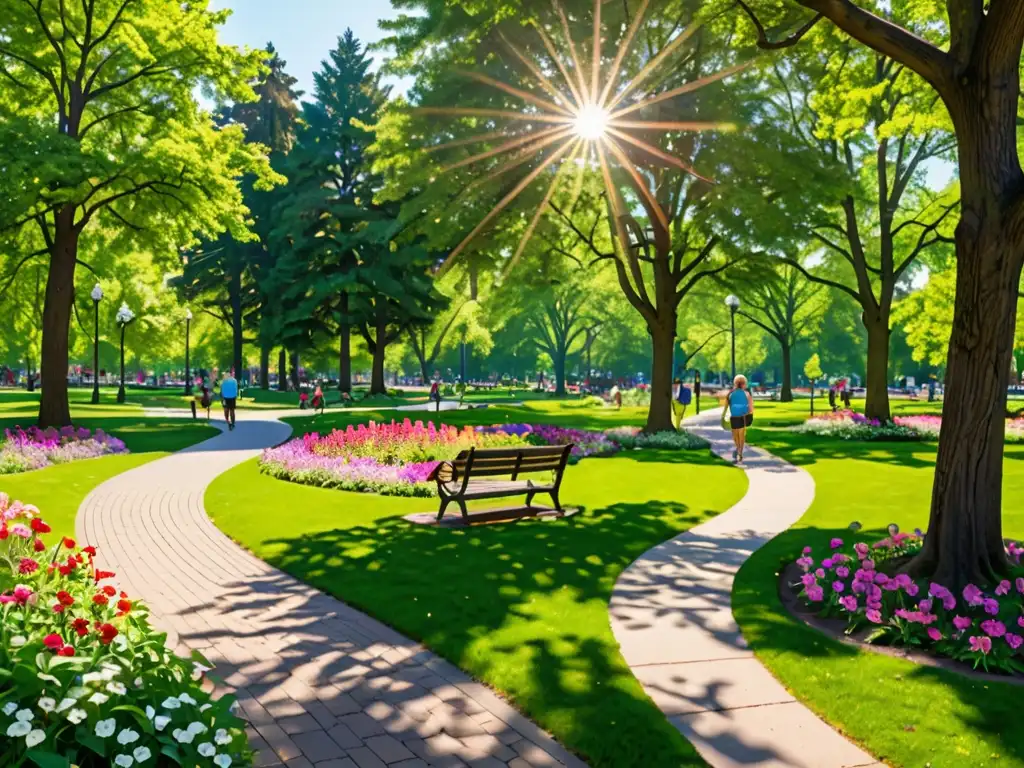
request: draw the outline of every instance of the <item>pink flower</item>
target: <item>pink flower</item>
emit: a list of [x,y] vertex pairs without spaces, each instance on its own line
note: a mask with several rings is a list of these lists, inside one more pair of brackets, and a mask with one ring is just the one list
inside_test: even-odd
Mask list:
[[1002,580],[999,584],[994,590],[996,595],[1005,595],[1009,593],[1011,587],[1011,583],[1007,580]]
[[993,599],[987,598],[983,600],[984,611],[988,614],[994,616],[998,614],[999,610],[999,603]]
[[1006,633],[1006,627],[1002,622],[995,620],[987,620],[981,623],[982,630],[988,635],[992,637],[1003,637]]
[[865,559],[862,564],[862,568],[867,571],[873,571],[875,568],[875,564],[873,560],[869,559]]
[[854,549],[859,559],[864,560],[862,559],[866,558],[870,550],[867,544],[862,542],[858,542],[858,543],[854,545]]
[[27,526],[20,524],[15,524],[9,528],[11,534],[27,539],[31,538],[32,534],[31,530]]
[[976,586],[972,584],[968,584],[964,589],[962,594],[964,599],[969,605],[974,606],[982,605],[984,598],[980,589]]
[[802,554],[806,555],[810,555],[812,551],[811,547],[808,546],[803,548],[802,553]]
[[873,623],[882,624],[883,622],[881,615],[879,610],[875,609],[868,609],[866,612],[867,619]]
[[843,541],[839,538],[833,538],[830,542],[830,546],[832,550],[838,549],[843,546]]
[[30,558],[21,558],[19,565],[19,573],[28,575],[35,572],[39,568],[39,564],[34,560]]
[[836,575],[843,579],[847,578],[849,575],[849,568],[845,566],[841,566],[836,569]]
[[906,589],[907,594],[911,597],[915,597],[918,595],[920,588],[916,583],[911,583]]
[[932,641],[937,642],[943,639],[941,632],[935,627],[929,627],[927,631],[928,636]]
[[819,568],[815,571],[815,575],[820,579],[824,579],[826,574],[825,573],[824,569],[820,568]]
[[851,595],[847,595],[840,599],[840,603],[848,612],[855,612],[858,607],[857,598]]
[[991,650],[992,644],[991,638],[987,637],[973,636],[969,638],[970,650],[976,653],[988,654]]
[[824,595],[822,587],[816,585],[806,588],[806,595],[809,600],[813,602],[819,602],[824,599]]
[[1016,588],[1019,593],[1024,594],[1024,577],[1018,577],[1016,580]]
[[852,587],[852,591],[857,594],[863,594],[866,590],[866,586],[864,582],[858,580],[854,580]]
[[845,584],[839,580],[837,580],[832,583],[832,588],[835,593],[839,593],[843,592],[845,588]]
[[953,623],[957,630],[962,632],[972,626],[973,622],[969,617],[955,616],[953,619]]
[[1017,634],[1011,633],[1007,633],[1005,636],[1006,641],[1013,650],[1018,650],[1024,642],[1024,638]]
[[827,558],[821,562],[822,567],[826,569],[831,569],[833,566],[833,562],[832,558]]
[[[886,585],[890,583],[890,578],[885,574],[880,572],[876,572],[874,578],[874,582],[879,585]],[[892,587],[887,587],[891,592],[897,588],[897,582],[894,580],[892,580]]]
[[806,587],[813,586],[816,582],[815,574],[807,573],[801,579],[802,584]]
[[797,559],[796,563],[806,574],[814,564],[814,560],[809,557],[802,557]]
[[927,613],[931,611],[934,602],[930,599],[924,599],[919,602],[918,606],[918,610]]

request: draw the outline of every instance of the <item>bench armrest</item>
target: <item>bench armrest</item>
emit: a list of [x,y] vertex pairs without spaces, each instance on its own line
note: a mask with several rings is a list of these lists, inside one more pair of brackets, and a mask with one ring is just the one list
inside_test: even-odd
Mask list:
[[446,461],[442,461],[433,469],[427,477],[427,481],[435,481],[441,483],[453,482],[458,477],[454,465],[450,462]]

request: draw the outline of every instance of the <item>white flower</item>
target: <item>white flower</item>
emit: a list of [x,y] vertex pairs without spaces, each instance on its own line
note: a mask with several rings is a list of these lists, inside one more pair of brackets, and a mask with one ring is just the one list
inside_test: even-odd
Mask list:
[[127,647],[128,643],[127,637],[123,634],[119,634],[114,638],[113,642],[114,646],[121,650],[123,650]]
[[11,637],[9,642],[11,646],[16,648],[26,645],[27,639],[23,636],[17,635]]
[[85,673],[82,677],[82,683],[85,685],[90,685],[94,683],[102,682],[104,679],[103,674],[95,672]]
[[205,742],[198,746],[197,750],[200,755],[204,757],[213,757],[216,753],[216,749],[213,744],[209,742]]
[[194,668],[194,672],[200,676],[211,670],[212,668],[196,662],[193,663]]
[[87,719],[87,714],[85,710],[76,708],[67,713],[67,719],[72,723],[76,725]]
[[120,732],[117,737],[118,744],[126,745],[133,743],[139,739],[139,734],[131,729],[125,729]]
[[59,704],[56,708],[56,713],[61,713],[69,709],[74,706],[77,702],[77,700],[72,698],[64,698]]
[[158,731],[163,731],[166,726],[171,722],[171,718],[163,715],[159,715],[154,718],[154,725]]
[[13,738],[27,736],[32,731],[32,727],[30,723],[22,721],[16,721],[9,726],[6,732],[8,736]]
[[110,718],[108,719],[99,721],[96,725],[95,730],[96,735],[101,738],[106,738],[112,735],[116,728],[116,723],[114,718]]
[[116,315],[117,322],[122,325],[126,325],[134,319],[134,312],[129,308],[125,302],[123,302]]
[[147,718],[150,720],[154,719],[156,713],[154,707],[147,705],[145,710]]
[[119,682],[111,682],[107,684],[106,689],[110,692],[117,695],[123,695],[127,693],[127,689],[125,685]]
[[56,706],[56,702],[53,698],[45,697],[41,697],[37,703],[39,708],[46,713],[53,712]]
[[17,702],[9,702],[3,707],[2,711],[4,715],[9,716],[13,714],[17,710],[19,706]]
[[216,731],[214,740],[216,744],[221,746],[229,744],[233,739],[226,729],[221,728]]
[[191,723],[188,727],[188,731],[196,735],[205,733],[208,729],[202,722],[197,721]]
[[26,722],[31,722],[34,717],[30,709],[22,709],[17,712],[15,716],[16,720]]
[[98,692],[90,696],[87,701],[91,703],[97,704],[101,704],[106,703],[109,699],[109,697],[102,693]]
[[79,699],[89,693],[89,689],[81,686],[74,686],[67,693],[67,697],[75,699]]
[[172,734],[176,740],[180,743],[190,744],[194,740],[195,734],[187,730],[175,729]]
[[46,736],[44,731],[39,729],[35,729],[26,735],[26,747],[31,748],[41,743],[45,740]]
[[215,757],[213,761],[215,765],[219,768],[229,768],[232,763],[232,758],[228,755],[224,754],[220,754]]
[[108,661],[104,661],[100,666],[102,670],[106,672],[111,673],[115,675],[122,671],[122,667],[115,663]]
[[129,768],[133,765],[134,761],[133,757],[126,754],[116,756],[114,763],[122,768]]
[[137,677],[134,682],[134,687],[138,688],[142,688],[143,686],[143,681],[141,677]]
[[161,706],[166,709],[172,710],[180,708],[181,702],[177,698],[171,697],[166,698]]
[[60,680],[54,676],[43,672],[37,673],[37,677],[41,680],[52,683],[57,686],[59,686],[62,684]]
[[208,703],[201,706],[199,709],[200,712],[204,712],[212,708],[212,704]]
[[192,705],[196,705],[197,701],[188,694],[186,693],[182,693],[177,697],[180,702]]
[[152,754],[149,748],[145,746],[136,747],[133,752],[136,762],[142,763],[150,759]]

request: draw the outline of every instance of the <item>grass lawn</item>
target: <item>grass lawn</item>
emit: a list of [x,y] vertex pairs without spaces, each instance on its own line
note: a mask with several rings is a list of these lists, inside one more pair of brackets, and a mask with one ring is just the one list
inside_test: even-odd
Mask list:
[[[1019,726],[1024,688],[1002,683],[978,683],[959,675],[845,647],[792,620],[781,607],[776,588],[778,567],[783,559],[793,559],[806,544],[822,552],[832,536],[846,537],[848,524],[855,520],[882,537],[888,524],[894,521],[906,530],[926,526],[937,446],[925,443],[864,443],[822,439],[769,429],[751,430],[750,441],[810,471],[817,485],[814,504],[797,525],[755,554],[740,571],[733,593],[734,614],[758,656],[795,695],[887,763],[898,766],[1024,766],[1024,731]],[[1011,503],[1024,493],[1024,446],[1006,446],[1004,527],[1007,536],[1024,536],[1024,510]],[[786,420],[785,405],[771,411],[773,419]]]
[[[580,515],[563,520],[477,527],[469,530],[436,529],[408,524],[399,515],[436,509],[435,500],[388,497],[313,488],[261,476],[254,460],[219,477],[206,492],[205,505],[219,527],[264,560],[360,608],[413,637],[503,693],[562,742],[597,767],[704,765],[702,760],[646,696],[621,657],[609,625],[608,602],[615,581],[624,568],[647,549],[727,509],[746,492],[746,476],[703,452],[678,453],[634,452],[610,458],[589,458],[568,469],[562,496],[566,504],[583,508]],[[536,402],[521,408],[493,408],[442,414],[445,423],[550,422],[597,428],[638,421],[636,412],[575,408],[567,403]],[[296,422],[298,432],[367,420],[371,414],[340,414]]]
[[[54,531],[50,540],[55,541],[57,536],[75,537],[75,517],[81,503],[92,489],[113,476],[218,434],[218,429],[184,420],[144,416],[140,406],[131,404],[119,405],[112,401],[117,392],[103,392],[104,398],[98,406],[88,405],[88,392],[83,403],[78,396],[72,400],[72,412],[76,425],[95,429],[99,428],[125,441],[130,453],[79,461],[29,472],[0,476],[0,489],[12,498],[37,505]],[[26,427],[35,421],[39,394],[6,390],[0,392],[0,429],[20,424]]]

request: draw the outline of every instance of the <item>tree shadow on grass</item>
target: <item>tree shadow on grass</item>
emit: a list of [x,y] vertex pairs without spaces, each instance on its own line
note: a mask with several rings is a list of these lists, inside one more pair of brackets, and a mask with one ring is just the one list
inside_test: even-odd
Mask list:
[[782,430],[751,429],[748,434],[748,442],[777,455],[798,466],[811,465],[821,460],[841,460],[846,459],[891,464],[912,468],[933,468],[938,445],[933,442],[850,441],[833,438],[810,436]]

